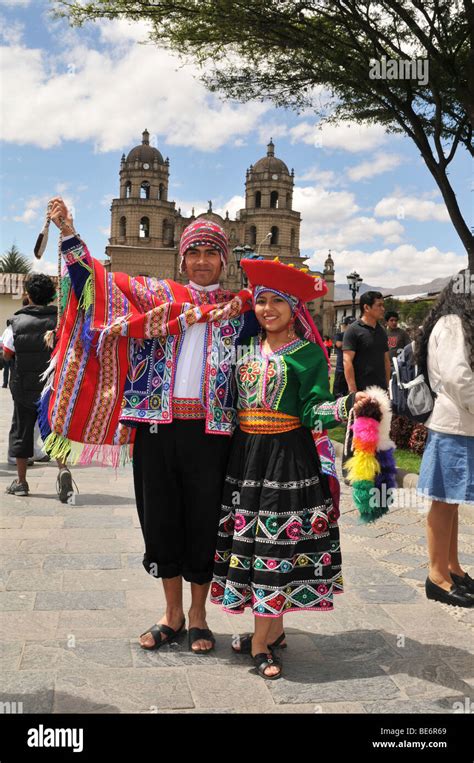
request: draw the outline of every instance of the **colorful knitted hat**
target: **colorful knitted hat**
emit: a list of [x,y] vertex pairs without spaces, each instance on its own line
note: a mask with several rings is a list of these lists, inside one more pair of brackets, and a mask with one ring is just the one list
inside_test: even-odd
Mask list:
[[199,218],[189,224],[183,232],[180,241],[179,253],[180,257],[180,272],[184,274],[184,256],[188,250],[201,246],[211,246],[219,251],[224,270],[226,268],[228,257],[228,242],[226,233],[218,224],[205,218]]

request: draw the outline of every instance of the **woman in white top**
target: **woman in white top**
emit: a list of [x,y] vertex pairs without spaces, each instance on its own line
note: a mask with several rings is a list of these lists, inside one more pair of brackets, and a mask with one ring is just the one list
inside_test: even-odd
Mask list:
[[474,604],[474,581],[460,566],[458,556],[458,507],[460,503],[474,505],[474,284],[471,283],[469,271],[462,271],[443,289],[438,301],[426,319],[416,346],[417,361],[436,396],[432,413],[427,421],[428,437],[422,461],[417,492],[433,501],[427,519],[427,531],[430,567],[425,586],[427,598],[458,606],[469,607]]

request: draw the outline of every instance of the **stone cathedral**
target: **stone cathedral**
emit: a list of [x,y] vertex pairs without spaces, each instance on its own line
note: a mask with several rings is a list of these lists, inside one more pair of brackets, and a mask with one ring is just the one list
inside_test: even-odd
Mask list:
[[[207,211],[196,215],[194,208],[190,217],[185,217],[168,198],[169,170],[169,158],[164,159],[160,151],[149,144],[149,131],[142,132],[142,142],[121,158],[120,175],[120,196],[111,202],[111,233],[106,252],[110,270],[125,272],[131,275],[145,275],[185,282],[179,271],[178,245],[181,234],[187,225],[198,217],[212,219],[222,226],[229,238],[229,258],[226,276],[221,283],[227,288],[237,292],[241,287],[241,273],[233,252],[235,247],[247,244],[262,256],[270,258],[279,257],[282,262],[300,267],[304,264],[299,248],[301,216],[293,207],[294,170],[289,171],[285,163],[275,156],[275,147],[271,139],[267,147],[267,154],[247,169],[245,185],[245,208],[238,211],[232,220],[227,212],[224,218],[212,211],[212,200]],[[309,309],[323,334],[332,335],[334,318],[334,263],[329,253],[322,271],[310,271],[323,276],[329,286],[327,295],[310,303]]]

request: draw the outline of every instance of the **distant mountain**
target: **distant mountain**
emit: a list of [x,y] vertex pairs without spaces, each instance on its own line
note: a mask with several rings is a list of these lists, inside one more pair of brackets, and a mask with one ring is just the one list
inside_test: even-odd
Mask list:
[[[369,290],[379,291],[384,295],[392,294],[395,298],[398,295],[406,295],[441,291],[451,278],[447,277],[434,279],[428,283],[412,285],[413,284],[391,288],[370,285],[363,282],[360,284],[359,295]],[[351,294],[347,284],[339,285],[335,284],[335,300],[351,300]]]

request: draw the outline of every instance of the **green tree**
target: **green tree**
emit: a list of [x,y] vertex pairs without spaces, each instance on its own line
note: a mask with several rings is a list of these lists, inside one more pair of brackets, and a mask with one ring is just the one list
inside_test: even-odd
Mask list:
[[32,264],[26,257],[22,255],[14,243],[8,251],[0,258],[0,272],[5,273],[14,273],[27,274],[31,272],[32,268]]
[[[414,142],[442,195],[454,227],[468,255],[470,269],[474,271],[474,238],[461,211],[447,169],[461,146],[474,156],[472,134],[474,119],[474,10],[471,0],[270,0],[82,0],[52,0],[56,15],[67,17],[74,26],[91,20],[121,18],[150,21],[150,40],[187,56],[199,65],[202,79],[211,90],[241,101],[270,99],[275,105],[301,110],[310,109],[325,121],[355,120],[360,123],[380,123],[390,132],[405,134]],[[429,78],[373,78],[374,66],[384,59],[398,62],[415,57],[429,64]]]
[[394,297],[385,297],[384,299],[385,315],[390,311],[394,311],[400,314],[401,305],[402,303]]
[[411,328],[416,328],[421,325],[428,314],[433,307],[435,303],[429,300],[423,300],[415,302],[409,302],[401,303],[400,310],[400,315],[404,323],[408,324]]

